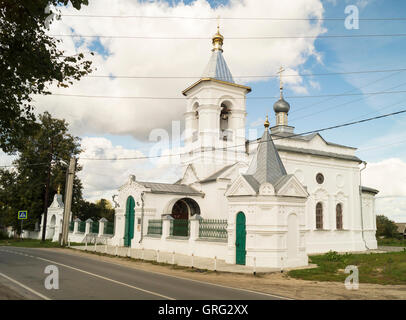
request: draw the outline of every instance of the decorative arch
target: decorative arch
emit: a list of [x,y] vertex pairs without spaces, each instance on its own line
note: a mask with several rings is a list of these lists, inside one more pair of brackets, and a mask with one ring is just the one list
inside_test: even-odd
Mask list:
[[[194,199],[186,197],[179,197],[171,200],[167,205],[164,210],[164,215],[171,215],[175,219],[188,219],[196,214],[200,215],[201,213],[200,207],[198,203]],[[176,213],[179,212],[181,213]]]
[[323,228],[323,203],[321,202],[317,202],[315,210],[316,212],[316,229],[318,230],[322,230]]

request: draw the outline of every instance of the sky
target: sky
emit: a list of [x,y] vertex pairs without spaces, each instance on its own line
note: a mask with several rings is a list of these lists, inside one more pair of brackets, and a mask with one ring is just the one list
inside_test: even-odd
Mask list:
[[[162,149],[177,148],[171,144],[172,128],[183,127],[182,120],[186,105],[180,93],[197,79],[191,78],[150,79],[142,78],[116,78],[121,76],[200,77],[211,55],[211,37],[216,31],[218,16],[224,40],[224,56],[236,82],[252,87],[247,103],[247,130],[258,129],[258,135],[262,134],[264,117],[269,113],[271,122],[275,122],[272,106],[276,99],[249,99],[255,97],[275,97],[279,95],[279,82],[275,77],[245,77],[240,76],[275,75],[281,65],[286,69],[285,74],[294,75],[285,77],[285,96],[291,106],[289,121],[297,133],[309,131],[405,109],[406,71],[355,73],[347,72],[406,69],[404,54],[406,47],[406,37],[394,36],[361,38],[325,37],[337,35],[350,35],[403,34],[406,26],[406,20],[377,21],[363,20],[369,18],[404,18],[401,13],[406,11],[406,2],[395,0],[219,0],[173,1],[89,0],[89,5],[78,12],[71,7],[61,8],[62,18],[50,26],[49,35],[64,35],[61,47],[69,54],[85,53],[97,70],[66,90],[51,85],[52,96],[36,96],[37,112],[49,111],[54,117],[67,119],[72,133],[82,138],[81,173],[85,197],[92,201],[102,198],[110,198],[132,173],[140,180],[175,182],[181,173],[179,166],[161,160],[91,161],[83,158],[115,158],[148,156],[156,152],[157,138],[163,131],[170,133],[160,141]],[[369,164],[362,174],[362,184],[380,190],[376,200],[376,213],[385,215],[398,222],[406,222],[406,115],[398,115],[353,126],[323,132],[322,136],[329,141],[358,148],[356,155]],[[358,29],[347,29],[345,22],[349,5],[356,6],[360,19]],[[139,97],[163,97],[172,99],[128,99],[73,97],[68,95]],[[339,20],[282,20],[234,19],[241,18],[339,18]],[[285,37],[303,35],[313,38],[245,39],[231,39],[236,38],[270,36]],[[0,153],[0,165],[9,165],[13,158]],[[93,16],[151,16],[156,18],[118,18]],[[405,91],[389,94],[369,94],[369,92]],[[141,36],[145,38],[110,38],[116,36]],[[313,97],[330,94],[347,94],[347,96]],[[213,19],[187,19],[178,17],[209,17]],[[319,76],[326,73],[348,73],[339,75]],[[152,37],[162,37],[171,39],[146,39]],[[203,39],[172,39],[186,37]],[[82,37],[91,35],[105,37]],[[178,18],[162,19],[169,16]]]

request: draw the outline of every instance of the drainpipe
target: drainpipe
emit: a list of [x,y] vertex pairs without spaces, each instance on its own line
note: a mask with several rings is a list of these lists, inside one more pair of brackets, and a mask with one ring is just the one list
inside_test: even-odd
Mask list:
[[142,202],[141,211],[141,235],[139,243],[141,243],[143,239],[143,234],[144,218],[144,192],[142,192],[140,196],[141,198],[141,204]]
[[366,241],[364,237],[364,223],[363,216],[362,199],[362,187],[361,178],[362,172],[365,168],[366,170],[367,162],[363,161],[362,163],[364,166],[360,171],[360,183],[359,187],[360,203],[361,222],[362,232],[362,238],[364,242],[366,249],[368,250],[371,249],[367,246]]

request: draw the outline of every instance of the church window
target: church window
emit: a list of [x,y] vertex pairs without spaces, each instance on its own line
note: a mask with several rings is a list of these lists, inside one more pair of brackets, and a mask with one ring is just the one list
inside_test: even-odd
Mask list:
[[230,107],[228,102],[224,102],[221,104],[220,121],[220,136],[222,140],[227,141],[231,141],[232,137],[232,133],[230,129],[229,128],[229,120],[231,113]]
[[320,173],[319,172],[316,176],[316,180],[318,184],[322,184],[324,181],[324,175]]
[[316,206],[316,229],[323,229],[323,208],[322,203],[318,202]]
[[336,207],[336,229],[341,230],[343,229],[343,221],[342,210],[342,206],[339,202]]

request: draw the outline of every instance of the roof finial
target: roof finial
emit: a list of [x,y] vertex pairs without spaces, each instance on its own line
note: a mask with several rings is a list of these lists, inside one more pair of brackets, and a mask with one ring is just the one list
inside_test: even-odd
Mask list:
[[220,16],[218,16],[218,19],[217,32],[213,37],[212,39],[213,47],[212,51],[223,51],[222,48],[224,37],[221,35],[220,30]]
[[59,195],[61,190],[61,186],[59,183],[57,190],[57,194]]
[[264,125],[264,126],[266,129],[267,131],[270,125],[268,118],[268,114],[266,117],[266,119]]
[[283,72],[286,70],[281,66],[278,73],[280,78],[280,98],[283,99],[283,80],[282,78]]

